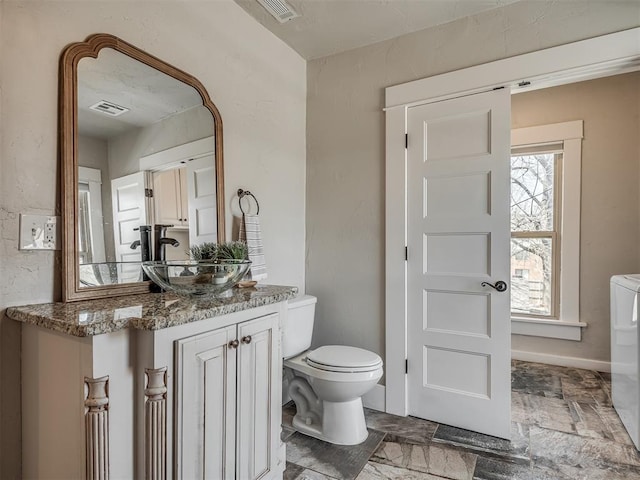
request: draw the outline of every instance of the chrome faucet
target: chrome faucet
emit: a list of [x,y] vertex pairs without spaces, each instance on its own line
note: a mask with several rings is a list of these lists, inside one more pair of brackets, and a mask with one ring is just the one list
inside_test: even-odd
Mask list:
[[176,239],[172,238],[166,237],[166,229],[174,226],[172,225],[155,224],[153,228],[154,228],[154,240],[153,261],[164,261],[166,257],[165,256],[165,245],[170,245],[177,248],[180,244]]

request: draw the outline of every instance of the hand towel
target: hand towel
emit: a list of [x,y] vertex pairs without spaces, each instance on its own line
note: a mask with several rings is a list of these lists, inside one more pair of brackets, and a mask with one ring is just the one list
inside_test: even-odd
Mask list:
[[250,270],[252,280],[263,280],[267,278],[267,271],[260,226],[258,215],[243,214],[242,220],[240,224],[239,236],[239,240],[246,242],[248,249],[248,256],[252,263]]

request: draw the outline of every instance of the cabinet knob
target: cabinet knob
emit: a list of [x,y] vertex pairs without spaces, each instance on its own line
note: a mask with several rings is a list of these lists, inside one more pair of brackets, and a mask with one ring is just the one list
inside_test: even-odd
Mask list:
[[247,344],[251,343],[252,337],[249,335],[245,336],[241,339],[241,340],[243,344]]
[[239,345],[239,341],[237,339],[233,339],[235,340],[230,341],[228,345],[230,348],[234,349],[238,347]]

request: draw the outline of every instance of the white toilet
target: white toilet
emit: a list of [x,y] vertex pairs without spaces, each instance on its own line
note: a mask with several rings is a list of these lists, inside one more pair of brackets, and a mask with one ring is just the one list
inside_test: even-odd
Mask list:
[[289,301],[288,317],[283,329],[283,338],[282,347],[285,370],[290,369],[294,377],[289,381],[288,392],[296,404],[297,412],[293,420],[293,428],[304,434],[332,443],[342,445],[355,445],[363,442],[368,437],[361,397],[375,386],[383,374],[383,361],[376,353],[354,347],[333,345],[320,347],[314,350],[309,350],[313,329],[316,298],[309,295],[303,295]]

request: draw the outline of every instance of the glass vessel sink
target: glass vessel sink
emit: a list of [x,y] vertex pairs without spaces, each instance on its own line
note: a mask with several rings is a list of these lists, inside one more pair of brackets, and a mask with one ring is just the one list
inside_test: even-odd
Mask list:
[[251,264],[250,260],[225,260],[213,261],[180,260],[176,261],[152,261],[142,262],[142,267],[151,280],[164,290],[173,292],[179,295],[201,297],[221,295],[239,282],[246,274]]

